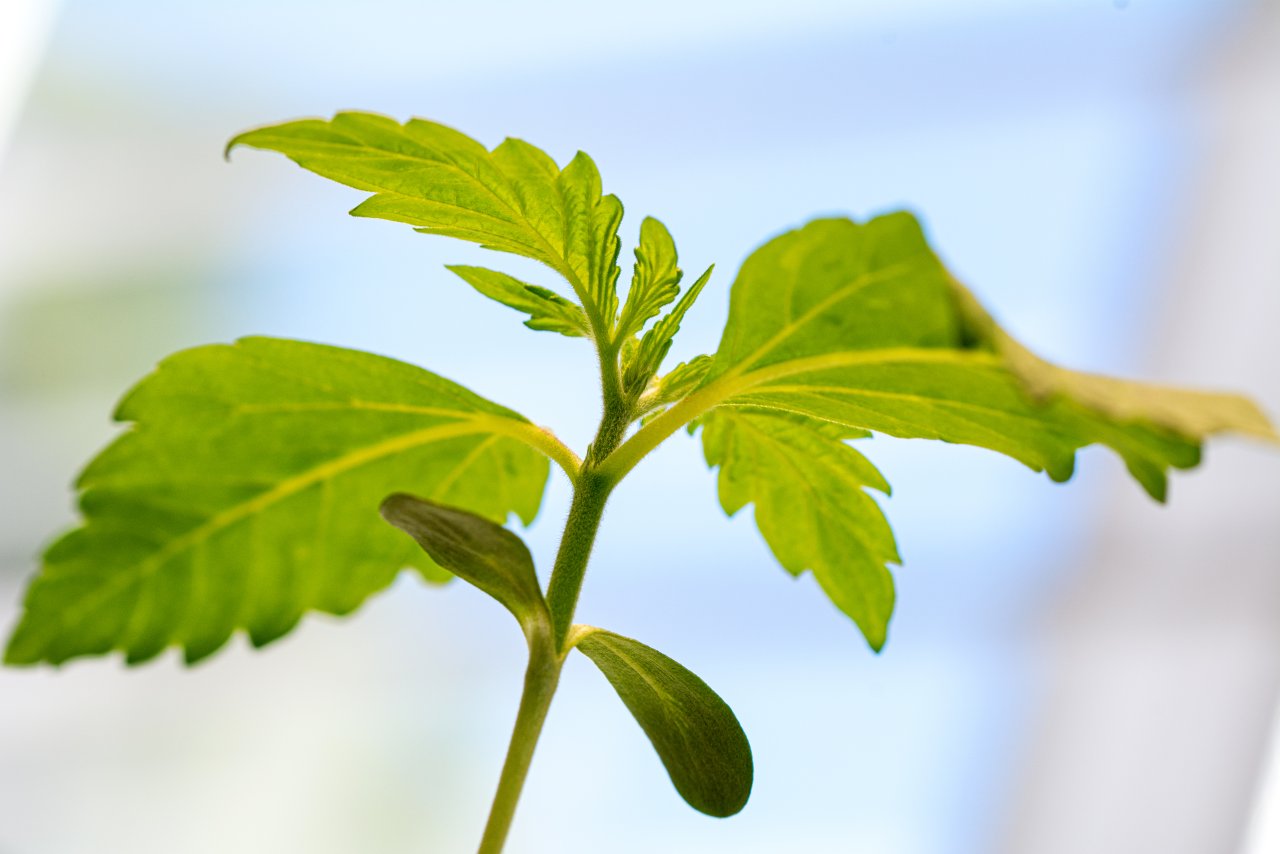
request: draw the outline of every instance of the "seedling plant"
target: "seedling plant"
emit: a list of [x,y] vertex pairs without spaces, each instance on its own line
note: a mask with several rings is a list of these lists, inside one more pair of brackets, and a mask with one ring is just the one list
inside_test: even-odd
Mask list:
[[[979,446],[1005,454],[1059,482],[1071,477],[1077,448],[1109,445],[1153,499],[1165,500],[1169,470],[1197,466],[1206,436],[1228,430],[1276,440],[1267,418],[1245,397],[1154,386],[1077,372],[1046,363],[1009,336],[938,259],[913,215],[895,212],[862,222],[820,218],[768,240],[746,259],[732,284],[728,321],[716,350],[663,370],[679,325],[712,278],[710,267],[686,287],[671,234],[656,218],[642,220],[626,299],[618,295],[621,202],[604,192],[594,161],[581,151],[563,167],[526,141],[508,139],[492,150],[443,124],[352,112],[250,130],[228,144],[278,151],[314,173],[371,194],[352,211],[542,262],[556,288],[474,265],[448,268],[476,291],[527,315],[528,328],[581,339],[598,362],[602,413],[594,439],[580,456],[549,430],[434,373],[390,358],[319,344],[257,336],[171,355],[124,397],[114,417],[130,426],[86,466],[77,483],[82,523],[48,547],[5,653],[6,664],[27,665],[119,651],[133,665],[178,646],[189,665],[212,655],[239,629],[258,647],[287,634],[309,610],[346,615],[409,566],[431,582],[460,577],[494,598],[514,616],[528,643],[528,665],[511,740],[479,851],[501,852],[564,662],[576,650],[597,665],[653,744],[679,795],[708,816],[732,816],[747,804],[753,773],[749,743],[728,705],[687,668],[637,640],[575,621],[576,607],[606,502],[627,474],[659,445],[682,430],[699,435],[726,514],[753,504],[755,521],[780,565],[795,576],[807,571],[877,651],[884,644],[894,601],[895,540],[873,492],[889,493],[888,482],[852,442],[877,433]],[[527,526],[538,511],[552,462],[573,485],[571,506],[545,592],[523,541],[504,525],[513,512]]]

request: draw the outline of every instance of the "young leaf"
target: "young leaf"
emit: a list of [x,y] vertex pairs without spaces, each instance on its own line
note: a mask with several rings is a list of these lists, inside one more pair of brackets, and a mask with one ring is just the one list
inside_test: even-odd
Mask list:
[[749,798],[753,777],[753,764],[749,743],[730,707],[693,673],[665,655],[637,641],[594,627],[576,626],[576,646],[600,668],[651,741],[680,795],[696,810],[715,817],[728,817],[742,810]]
[[633,357],[623,361],[624,388],[633,395],[640,395],[661,366],[684,317],[709,280],[715,265],[707,269],[681,297],[674,307],[653,326],[641,339]]
[[339,348],[279,339],[247,338],[234,344],[201,347],[172,355],[123,399],[115,418],[135,423],[89,464],[79,480],[84,525],[53,543],[26,595],[25,612],[5,652],[8,664],[59,663],[73,657],[122,650],[131,664],[147,660],[171,645],[183,646],[188,663],[212,654],[240,627],[260,646],[288,632],[308,610],[347,614],[407,566],[416,566],[432,579],[445,577],[417,548],[378,519],[377,505],[390,492],[411,489],[500,522],[514,511],[527,523],[536,516],[547,474],[547,459],[533,447],[547,437],[522,417],[422,369],[386,358]]
[[704,452],[709,465],[719,467],[719,500],[730,517],[748,503],[755,503],[755,522],[781,565],[795,576],[810,568],[826,595],[859,626],[870,645],[878,651],[883,645],[894,602],[894,586],[885,564],[900,562],[893,534],[878,504],[865,490],[874,489],[889,494],[889,485],[865,457],[843,441],[867,434],[836,425],[775,411],[729,406],[715,409],[702,419]]
[[899,212],[859,225],[845,219],[818,220],[766,243],[745,262],[732,289],[730,317],[713,365],[697,395],[700,410],[724,403],[766,406],[903,437],[931,438],[992,448],[1062,481],[1072,474],[1076,449],[1096,442],[1111,446],[1152,496],[1163,501],[1168,469],[1196,466],[1205,437],[1228,430],[1275,438],[1274,430],[1252,402],[1234,395],[1193,392],[1092,377],[1027,360],[989,329],[977,336],[973,309],[963,310],[950,276],[929,248],[915,218]]
[[700,384],[711,368],[712,358],[704,354],[696,356],[687,362],[681,363],[651,384],[649,389],[639,400],[637,410],[642,416],[643,424],[654,412],[686,396]]
[[504,273],[477,267],[455,265],[446,267],[484,295],[530,316],[525,325],[533,330],[553,331],[569,337],[590,337],[589,323],[582,309],[551,290],[526,283]]
[[618,325],[617,334],[620,338],[638,334],[646,323],[678,295],[682,272],[678,266],[676,248],[669,232],[661,222],[648,216],[642,223],[639,242],[635,250],[636,259],[632,281]]
[[476,141],[448,127],[417,118],[402,125],[386,116],[358,112],[341,112],[331,120],[307,119],[247,131],[229,141],[228,152],[238,144],[278,151],[312,172],[374,195],[351,211],[352,215],[382,218],[414,225],[420,232],[449,236],[541,261],[568,280],[590,319],[594,334],[609,341],[617,311],[618,236],[623,207],[614,195],[602,195],[600,175],[591,159],[580,151],[562,171],[546,153],[522,141],[509,138],[491,152]]
[[497,600],[513,614],[523,627],[549,619],[530,553],[521,539],[514,533],[482,516],[399,492],[382,501],[380,511],[385,520],[410,535],[437,564],[474,585]]

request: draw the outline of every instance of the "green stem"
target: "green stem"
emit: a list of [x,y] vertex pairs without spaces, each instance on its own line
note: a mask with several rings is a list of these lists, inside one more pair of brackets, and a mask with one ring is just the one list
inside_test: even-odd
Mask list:
[[557,652],[545,623],[530,631],[530,655],[521,699],[507,754],[478,854],[501,854],[540,734],[557,687],[563,660]]
[[720,402],[735,390],[733,375],[720,378],[689,395],[652,420],[608,455],[607,459],[602,457],[598,467],[598,475],[614,483],[620,481],[638,462],[679,429]]
[[631,419],[631,411],[621,392],[617,372],[617,353],[611,348],[600,349],[604,410],[597,435],[582,464],[566,466],[574,486],[573,498],[546,594],[549,613],[525,627],[531,651],[521,700],[509,748],[478,854],[501,854],[541,730],[555,692],[563,662],[570,649],[567,642],[579,594],[607,499],[618,479],[596,472],[597,463],[610,455],[621,443]]
[[547,600],[550,612],[555,648],[561,651],[571,625],[576,605],[609,492],[613,485],[591,471],[584,471],[580,476],[573,498],[547,591]]
[[595,438],[589,447],[583,465],[591,466],[605,459],[621,442],[632,419],[632,405],[627,399],[622,387],[617,348],[612,346],[600,346],[598,352],[601,376],[602,404],[602,417]]
[[597,433],[580,468],[568,517],[547,590],[547,602],[550,612],[556,648],[563,654],[565,640],[571,625],[581,587],[607,500],[618,479],[598,472],[599,464],[610,456],[623,440],[631,420],[631,409],[618,386],[609,382],[607,377],[616,375],[616,355],[610,353],[607,359],[602,357],[603,399],[603,414]]
[[508,751],[478,854],[500,854],[509,830],[538,739],[557,686],[564,659],[568,652],[565,645],[588,560],[612,483],[589,471],[582,474],[575,485],[573,500],[548,590],[549,620],[546,613],[527,627],[530,655],[521,700]]

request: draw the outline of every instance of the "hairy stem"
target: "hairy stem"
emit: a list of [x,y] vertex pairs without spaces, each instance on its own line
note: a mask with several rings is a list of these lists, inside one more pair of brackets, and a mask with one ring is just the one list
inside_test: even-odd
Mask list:
[[606,502],[612,484],[592,471],[583,471],[575,490],[565,528],[548,587],[547,598],[550,611],[555,648],[561,651],[572,622],[579,594]]
[[557,651],[546,623],[533,628],[529,637],[530,654],[520,703],[508,750],[478,854],[498,854],[502,851],[545,719],[558,684],[563,658]]
[[578,456],[548,429],[531,424],[521,424],[511,430],[512,435],[536,450],[542,452],[562,468],[571,483],[576,481],[582,462]]
[[629,439],[607,455],[599,457],[598,475],[611,483],[619,482],[638,462],[679,429],[717,404],[729,394],[731,378],[723,377],[687,396],[648,423]]
[[507,755],[478,854],[500,854],[510,827],[539,736],[557,686],[563,661],[569,650],[566,643],[583,578],[612,482],[585,469],[576,480],[573,499],[548,590],[549,620],[546,615],[528,628],[530,655],[520,704]]
[[574,458],[564,467],[574,485],[573,498],[546,595],[550,615],[527,628],[530,655],[521,701],[502,773],[478,854],[501,854],[541,731],[555,692],[563,662],[570,649],[568,639],[579,594],[607,499],[618,480],[596,472],[596,464],[610,455],[623,440],[632,415],[618,383],[616,350],[600,349],[604,411],[597,434],[585,459],[580,463]]
[[568,517],[548,587],[547,600],[550,611],[556,649],[563,652],[565,639],[572,623],[578,597],[607,499],[619,479],[603,475],[597,470],[601,461],[609,457],[622,441],[631,420],[631,408],[616,385],[611,385],[607,378],[616,375],[616,354],[609,354],[607,360],[602,354],[603,415],[596,435],[580,468]]
[[589,447],[583,465],[590,466],[606,458],[621,442],[632,419],[632,402],[628,401],[624,392],[619,367],[619,356],[617,347],[612,345],[599,345],[598,353],[600,368],[602,399],[602,416],[595,438]]

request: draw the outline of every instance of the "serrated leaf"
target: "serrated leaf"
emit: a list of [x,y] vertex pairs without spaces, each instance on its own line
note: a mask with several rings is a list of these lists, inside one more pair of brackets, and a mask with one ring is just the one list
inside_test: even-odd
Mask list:
[[1235,395],[1185,391],[1094,377],[1035,362],[1029,368],[1018,349],[993,344],[993,332],[976,336],[973,310],[964,308],[950,277],[927,244],[916,219],[900,212],[859,225],[843,219],[818,220],[766,243],[745,262],[732,289],[730,317],[713,366],[699,393],[706,403],[750,404],[786,410],[896,436],[931,438],[980,446],[1004,453],[1061,481],[1072,475],[1076,449],[1096,442],[1112,447],[1151,495],[1163,500],[1168,469],[1193,467],[1200,460],[1200,445],[1208,435],[1228,430],[1275,438],[1274,430],[1252,402]]
[[288,632],[306,611],[347,614],[410,565],[439,580],[443,576],[417,547],[378,518],[377,505],[389,492],[413,490],[500,522],[514,511],[528,524],[537,513],[548,470],[547,460],[527,444],[536,428],[518,415],[432,373],[391,359],[334,347],[268,338],[247,338],[233,344],[194,348],[171,356],[124,398],[115,416],[134,425],[91,462],[78,481],[84,524],[53,543],[27,593],[24,615],[6,649],[7,663],[27,664],[123,650],[132,664],[151,658],[172,644],[183,647],[189,663],[213,653],[240,627],[260,646]]
[[652,378],[657,372],[666,356],[685,316],[707,284],[714,269],[713,264],[685,292],[671,310],[643,335],[632,359],[623,361],[624,389],[637,396],[643,392]]
[[665,226],[655,218],[646,217],[641,226],[639,242],[635,250],[636,261],[628,295],[619,320],[617,334],[621,338],[638,334],[648,321],[679,294],[679,283],[682,277],[674,241]]
[[571,337],[590,337],[589,323],[582,309],[551,290],[526,283],[504,273],[484,268],[455,265],[446,267],[484,295],[507,306],[530,315],[524,325],[535,330],[556,332]]
[[491,152],[475,140],[446,126],[416,118],[403,125],[385,116],[359,112],[341,112],[331,120],[307,119],[246,131],[229,141],[228,151],[240,144],[280,152],[312,172],[374,195],[351,211],[353,215],[381,218],[414,225],[420,232],[449,236],[541,261],[566,278],[585,308],[596,334],[608,339],[617,313],[618,236],[623,207],[615,196],[602,194],[599,172],[589,157],[580,151],[562,171],[547,154],[522,140],[508,139]]
[[379,508],[385,520],[410,535],[437,564],[482,590],[505,606],[528,631],[535,622],[549,620],[531,556],[523,541],[514,533],[487,519],[470,512],[398,492],[386,498]]
[[888,483],[863,455],[843,441],[866,433],[837,425],[776,411],[727,406],[715,409],[702,418],[704,452],[709,466],[719,466],[718,484],[721,506],[730,517],[750,502],[755,505],[755,522],[780,564],[795,576],[810,569],[826,595],[859,626],[870,645],[878,651],[883,645],[894,604],[894,585],[886,565],[900,562],[892,531],[868,488],[889,493]]
[[635,640],[593,627],[575,626],[575,646],[599,667],[653,744],[677,791],[692,807],[710,816],[725,817],[736,814],[746,805],[752,787],[753,765],[749,743],[730,707],[697,676],[667,656]]
[[[963,335],[968,345],[998,353],[1007,368],[1017,377],[1023,390],[1035,401],[1047,403],[1062,399],[1070,400],[1108,420],[1117,423],[1148,422],[1158,424],[1178,435],[1203,438],[1219,432],[1236,432],[1271,441],[1280,440],[1272,425],[1251,400],[1238,395],[1227,395],[1138,382],[1064,369],[1041,359],[1000,328],[969,290],[952,277],[950,281],[959,307]],[[1137,457],[1125,457],[1130,472],[1155,497],[1163,501],[1167,487],[1164,470]]]

